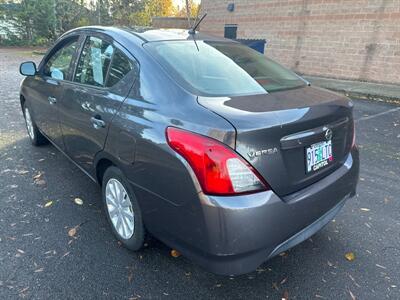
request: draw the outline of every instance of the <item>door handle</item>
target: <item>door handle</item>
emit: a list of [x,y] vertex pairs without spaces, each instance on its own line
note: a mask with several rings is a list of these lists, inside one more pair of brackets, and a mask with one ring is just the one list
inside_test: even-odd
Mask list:
[[50,104],[55,104],[57,101],[58,100],[54,97],[48,97],[48,100]]
[[100,116],[94,116],[96,117],[91,117],[90,119],[92,123],[94,128],[97,129],[103,128],[107,125],[106,124],[103,120],[102,121]]

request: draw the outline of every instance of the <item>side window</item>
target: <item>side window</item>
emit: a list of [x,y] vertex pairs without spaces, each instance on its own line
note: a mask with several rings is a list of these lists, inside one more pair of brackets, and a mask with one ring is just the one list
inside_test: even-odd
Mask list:
[[137,66],[132,63],[120,50],[116,49],[113,57],[108,76],[106,84],[107,87],[112,87],[122,79],[132,70],[135,69],[137,72]]
[[78,64],[74,80],[76,82],[82,83],[95,86],[104,86],[108,69],[114,49],[111,44],[103,40],[96,37],[89,37],[85,42]]
[[45,65],[43,70],[43,74],[52,78],[62,80],[66,79],[69,71],[71,62],[76,50],[78,43],[78,37],[74,37],[74,38],[70,40],[54,53],[50,58]]

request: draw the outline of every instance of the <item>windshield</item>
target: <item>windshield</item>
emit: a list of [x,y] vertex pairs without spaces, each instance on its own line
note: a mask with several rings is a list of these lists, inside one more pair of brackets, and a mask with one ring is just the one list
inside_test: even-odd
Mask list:
[[175,41],[153,42],[144,45],[152,54],[167,70],[176,80],[186,88],[199,94],[215,96],[252,95],[304,86],[306,83],[294,73],[286,69],[272,60],[267,58],[262,54],[250,48],[240,44],[225,42],[218,42],[196,41],[197,45],[192,41]]

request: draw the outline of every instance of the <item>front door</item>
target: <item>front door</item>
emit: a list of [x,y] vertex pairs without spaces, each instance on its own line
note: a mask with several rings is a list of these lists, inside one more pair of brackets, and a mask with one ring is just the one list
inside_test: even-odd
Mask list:
[[94,36],[87,36],[79,60],[77,64],[73,81],[65,84],[65,90],[61,105],[61,112],[60,117],[65,147],[68,155],[85,170],[91,173],[93,169],[94,156],[103,149],[110,124],[114,115],[126,97],[135,80],[121,80],[128,77],[127,74],[132,74],[135,69],[132,61],[120,50],[115,47],[112,41]]
[[71,71],[72,61],[78,46],[78,36],[74,36],[60,42],[49,55],[41,68],[40,68],[38,77],[36,76],[34,92],[32,96],[35,105],[33,105],[35,121],[43,133],[54,143],[58,146],[63,149],[62,136],[59,118],[59,111],[58,102],[62,99],[64,91],[64,84],[70,75]]

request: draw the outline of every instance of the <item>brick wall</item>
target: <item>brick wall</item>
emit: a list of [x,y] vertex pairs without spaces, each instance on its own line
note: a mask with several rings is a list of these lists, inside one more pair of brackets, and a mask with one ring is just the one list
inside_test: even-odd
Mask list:
[[[202,0],[202,13],[207,11],[208,15],[202,24],[202,32],[206,32],[223,37],[225,24],[238,24],[238,38],[262,38],[267,40],[266,54],[292,69],[303,74],[335,78],[400,84],[400,0],[235,0]],[[227,12],[228,3],[235,3],[235,12]]]

